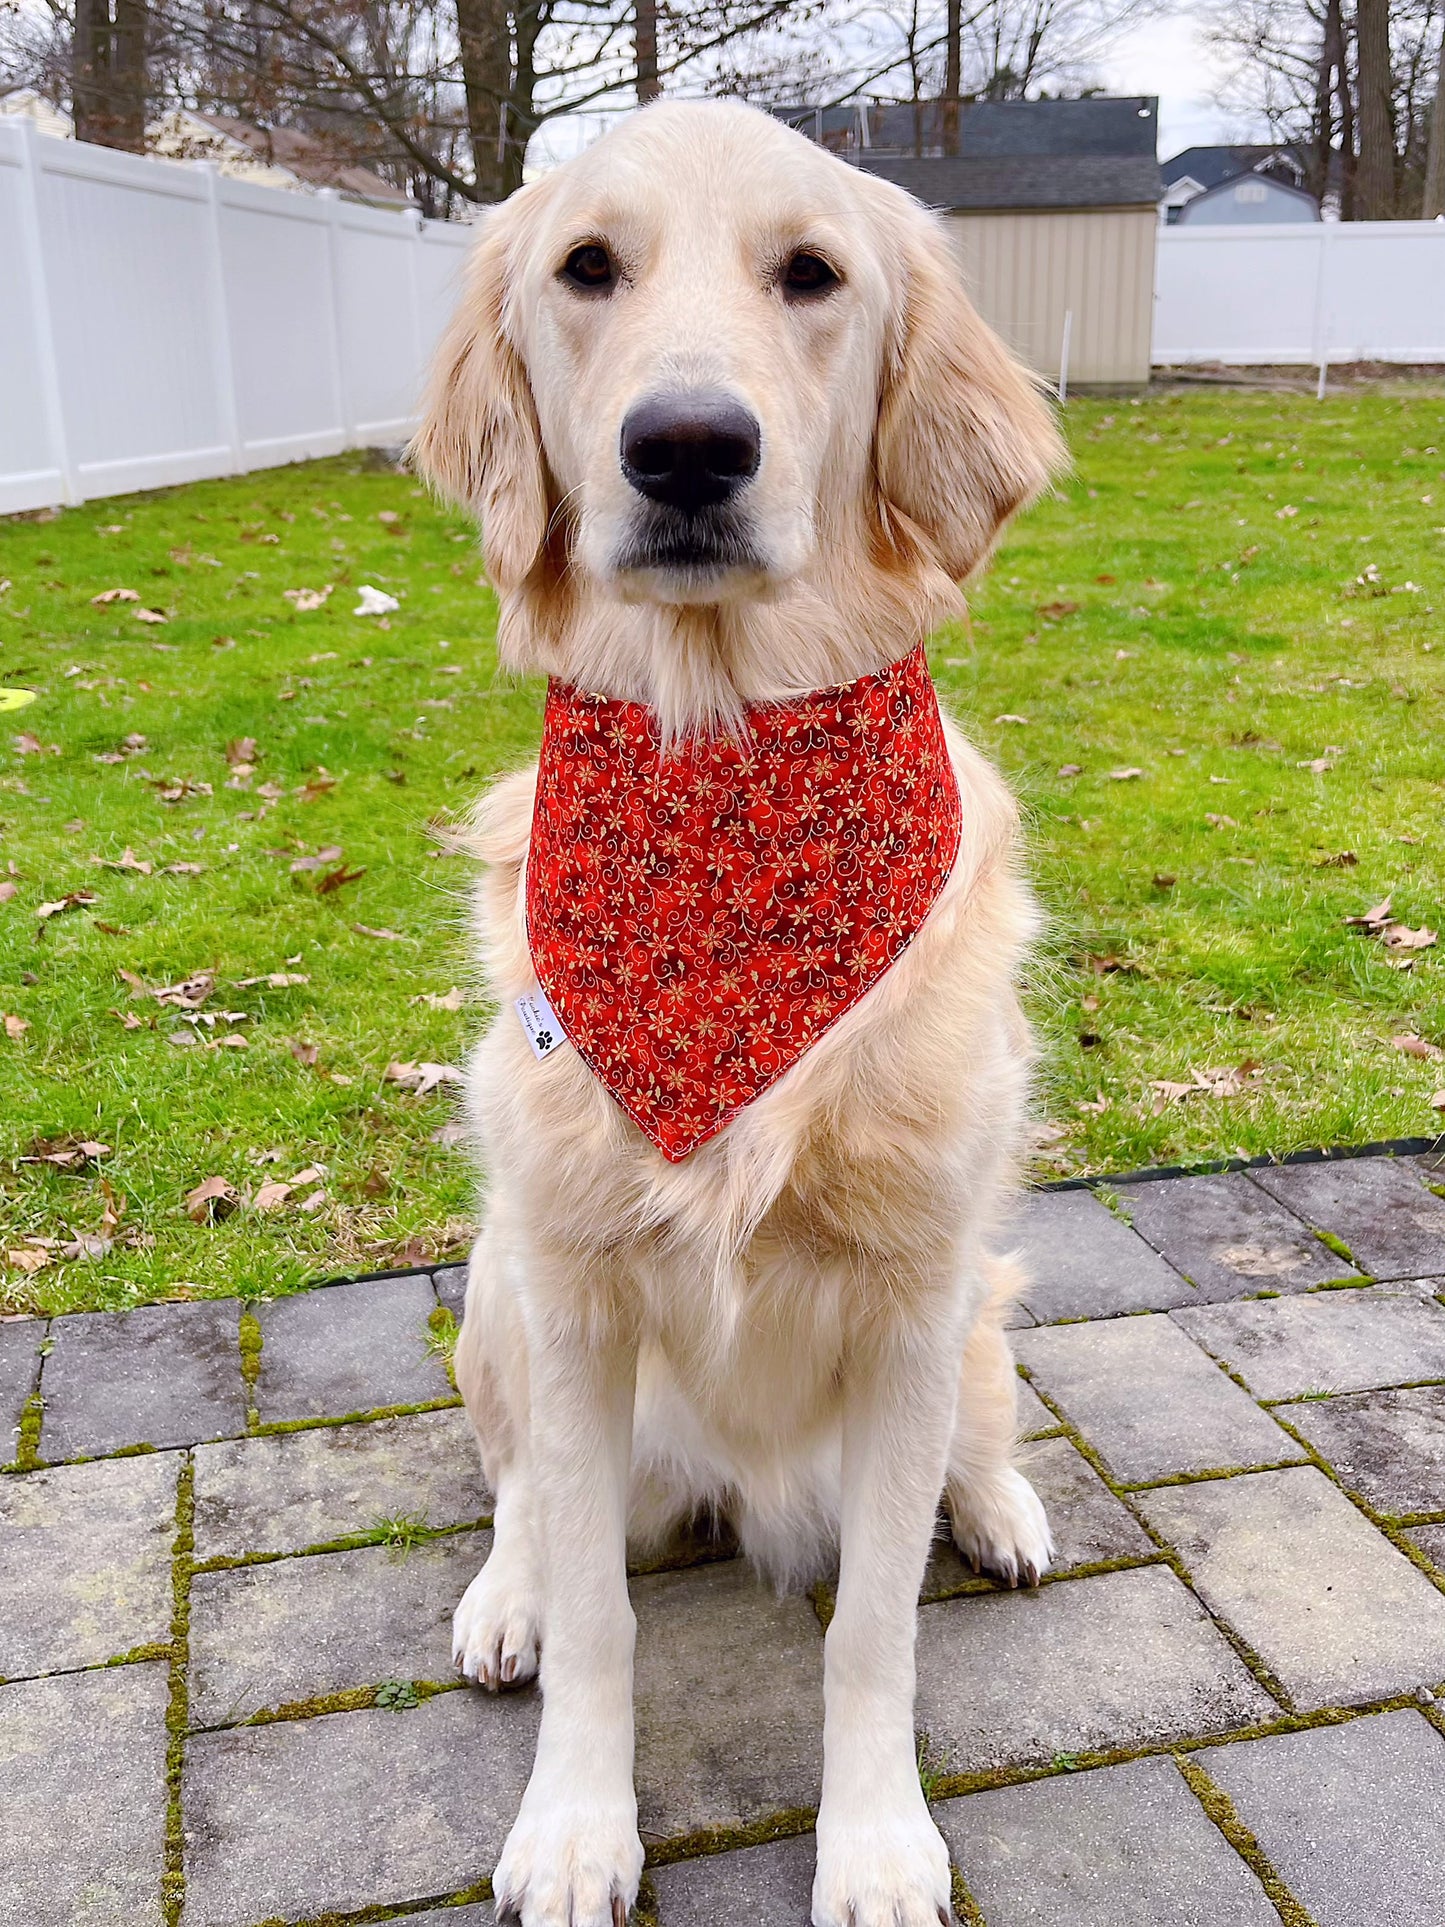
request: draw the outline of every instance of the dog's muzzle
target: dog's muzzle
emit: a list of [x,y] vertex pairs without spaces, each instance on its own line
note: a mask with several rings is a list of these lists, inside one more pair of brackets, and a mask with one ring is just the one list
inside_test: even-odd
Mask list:
[[761,427],[753,414],[737,400],[721,394],[694,393],[652,396],[632,406],[622,423],[620,441],[620,464],[631,487],[648,500],[689,516],[700,515],[733,499],[757,472],[761,458]]

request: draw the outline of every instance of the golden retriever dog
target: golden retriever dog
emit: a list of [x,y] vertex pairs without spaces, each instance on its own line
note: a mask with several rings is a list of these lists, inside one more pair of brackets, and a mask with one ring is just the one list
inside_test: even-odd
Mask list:
[[[493,1879],[499,1916],[532,1927],[621,1927],[639,1886],[627,1544],[655,1544],[700,1511],[727,1518],[747,1555],[778,1582],[803,1582],[838,1561],[836,1609],[826,1634],[824,1756],[812,1907],[815,1927],[932,1927],[951,1918],[949,1860],[919,1784],[913,1727],[916,1605],[942,1494],[963,1555],[1008,1582],[1037,1580],[1053,1551],[1042,1506],[1013,1463],[1016,1379],[1001,1318],[1015,1279],[999,1242],[1023,1139],[1031,1046],[1012,983],[1036,916],[1017,863],[1015,809],[999,774],[946,723],[963,824],[953,868],[904,953],[796,1063],[687,1157],[664,1157],[570,1047],[537,1058],[512,1005],[537,991],[525,910],[537,768],[503,779],[479,807],[477,939],[500,1013],[470,1060],[467,1101],[490,1185],[456,1356],[457,1376],[496,1496],[494,1549],[455,1613],[455,1652],[466,1675],[493,1689],[540,1677],[544,1704],[533,1773]],[[1038,387],[970,308],[940,224],[909,197],[737,103],[653,105],[487,215],[434,375],[414,458],[436,485],[474,510],[499,604],[503,664],[649,709],[665,747],[746,728],[747,711],[884,672],[949,615],[1008,517],[1044,489],[1061,449]]]

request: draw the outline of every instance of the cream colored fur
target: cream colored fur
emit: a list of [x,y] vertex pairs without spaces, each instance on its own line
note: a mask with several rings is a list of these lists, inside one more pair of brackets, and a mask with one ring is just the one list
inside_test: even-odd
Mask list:
[[[456,1613],[457,1657],[468,1675],[496,1688],[541,1673],[544,1708],[534,1773],[494,1879],[500,1913],[532,1927],[611,1927],[634,1899],[642,1864],[632,1783],[631,1614],[625,1585],[625,1537],[654,1546],[700,1509],[726,1516],[767,1573],[797,1583],[840,1559],[837,1608],[826,1638],[825,1756],[813,1908],[816,1927],[928,1927],[948,1917],[948,1859],[918,1787],[912,1730],[914,1611],[941,1492],[964,1554],[1011,1581],[1038,1576],[1052,1551],[1041,1506],[1012,1463],[1015,1375],[1000,1320],[1016,1280],[998,1245],[1024,1128],[1031,1048],[1012,984],[1036,919],[1017,865],[1015,807],[992,766],[949,726],[965,826],[955,871],[920,934],[889,974],[777,1084],[679,1165],[666,1163],[568,1048],[535,1062],[510,1005],[534,985],[522,914],[535,769],[501,781],[478,810],[476,939],[501,1013],[472,1056],[467,1095],[489,1182],[486,1224],[474,1253],[456,1370],[498,1497],[494,1551]],[[956,582],[983,562],[1004,519],[1043,487],[1060,450],[1035,386],[968,306],[939,226],[909,199],[748,109],[722,103],[654,106],[487,217],[415,449],[422,469],[479,513],[507,663],[652,705],[675,734],[724,726],[745,704],[849,680],[897,659],[958,602]],[[615,566],[634,501],[616,459],[622,414],[640,396],[671,385],[735,393],[762,423],[764,462],[747,492],[761,559],[701,594],[684,582]],[[825,253],[843,279],[826,301],[791,307],[778,295],[778,265],[803,246]],[[556,278],[569,249],[605,242],[624,271],[611,296],[580,298]]]

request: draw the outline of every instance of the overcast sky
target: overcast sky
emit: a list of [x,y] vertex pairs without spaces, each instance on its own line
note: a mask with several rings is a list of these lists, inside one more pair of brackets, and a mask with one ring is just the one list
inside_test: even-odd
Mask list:
[[1252,132],[1209,98],[1221,75],[1220,65],[1194,18],[1181,11],[1135,27],[1111,58],[1101,64],[1101,77],[1110,91],[1120,94],[1157,94],[1160,98],[1158,151],[1162,160],[1191,145],[1220,143],[1247,136]]

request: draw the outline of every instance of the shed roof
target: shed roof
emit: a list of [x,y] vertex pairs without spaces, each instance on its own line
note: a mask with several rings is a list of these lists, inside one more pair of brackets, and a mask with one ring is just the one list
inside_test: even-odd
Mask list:
[[951,156],[920,159],[867,153],[857,156],[858,166],[895,183],[936,211],[1156,206],[1161,194],[1159,168],[1152,155],[1081,155]]

